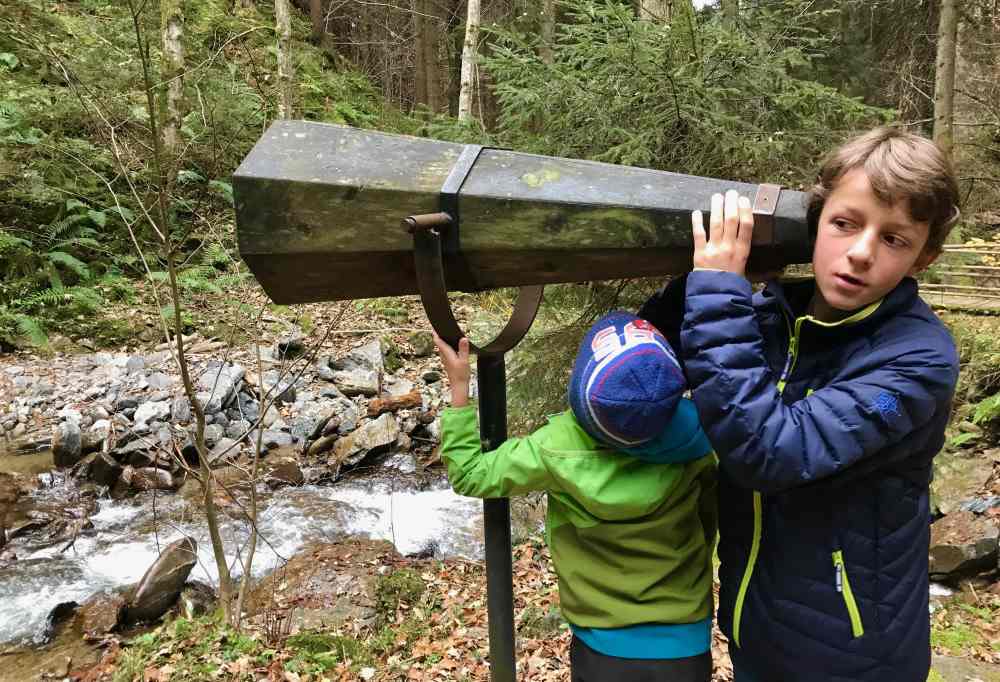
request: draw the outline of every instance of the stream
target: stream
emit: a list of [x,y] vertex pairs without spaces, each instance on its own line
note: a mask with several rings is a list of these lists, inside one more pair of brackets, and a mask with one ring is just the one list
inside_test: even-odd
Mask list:
[[[391,541],[402,555],[431,551],[435,557],[482,558],[483,549],[481,501],[454,495],[442,474],[421,481],[414,474],[413,460],[407,453],[389,454],[372,472],[357,474],[330,485],[308,485],[271,490],[260,485],[259,529],[266,541],[259,543],[252,571],[256,577],[269,572],[309,541],[333,542],[351,535]],[[198,506],[176,494],[146,492],[124,500],[98,499],[98,510],[89,517],[94,527],[81,533],[68,548],[65,541],[49,545],[29,535],[11,542],[17,559],[0,566],[0,647],[44,644],[47,617],[52,608],[63,601],[83,601],[94,593],[136,583],[166,545],[187,534],[197,540],[199,560],[190,577],[214,584],[217,577],[206,526]],[[77,482],[51,470],[51,454],[0,455],[0,470],[40,475],[41,487],[17,503],[17,508],[63,506],[77,494]],[[250,532],[247,526],[221,513],[222,533],[228,547],[243,547]]]

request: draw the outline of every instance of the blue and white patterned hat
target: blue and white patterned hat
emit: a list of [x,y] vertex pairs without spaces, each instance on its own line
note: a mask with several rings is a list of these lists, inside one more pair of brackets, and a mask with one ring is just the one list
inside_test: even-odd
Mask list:
[[580,346],[573,370],[568,393],[571,409],[584,430],[596,440],[618,448],[630,448],[642,445],[661,434],[673,415],[686,385],[680,366],[666,339],[648,322],[624,311],[615,311],[602,318],[591,327]]

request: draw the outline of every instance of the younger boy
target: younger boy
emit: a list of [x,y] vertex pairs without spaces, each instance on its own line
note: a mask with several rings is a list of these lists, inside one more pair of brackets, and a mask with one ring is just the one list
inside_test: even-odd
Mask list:
[[712,671],[710,654],[712,555],[715,532],[715,462],[691,401],[680,398],[686,383],[666,341],[651,325],[623,311],[600,319],[584,337],[574,366],[568,394],[571,409],[549,419],[548,424],[524,438],[511,438],[492,452],[482,453],[475,409],[468,404],[469,385],[468,340],[461,339],[458,352],[435,338],[451,386],[453,406],[442,413],[442,453],[453,488],[460,494],[482,498],[524,494],[538,489],[548,492],[546,535],[559,581],[561,609],[574,634],[570,653],[573,682],[708,682]]
[[756,296],[744,274],[753,225],[750,202],[731,193],[713,196],[708,239],[699,211],[693,215],[694,271],[647,302],[640,313],[680,346],[695,403],[720,460],[720,625],[729,639],[737,682],[926,681],[930,662],[928,599],[929,491],[933,457],[941,448],[958,370],[956,351],[947,330],[918,295],[915,275],[934,261],[958,215],[956,182],[950,164],[929,140],[900,130],[883,127],[848,142],[828,158],[811,193],[810,226],[815,231],[814,280],[797,283],[771,282]]

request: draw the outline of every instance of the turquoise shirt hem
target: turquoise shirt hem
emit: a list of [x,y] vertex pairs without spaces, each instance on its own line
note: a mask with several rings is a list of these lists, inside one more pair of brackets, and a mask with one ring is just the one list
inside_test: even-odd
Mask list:
[[711,632],[712,620],[710,617],[693,623],[677,624],[643,624],[619,628],[587,628],[570,625],[574,635],[590,648],[604,655],[622,658],[643,659],[674,659],[700,655],[709,651],[711,646]]

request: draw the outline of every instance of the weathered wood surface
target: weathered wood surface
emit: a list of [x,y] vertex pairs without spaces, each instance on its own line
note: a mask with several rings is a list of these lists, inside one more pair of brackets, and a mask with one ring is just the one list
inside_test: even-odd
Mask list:
[[[439,211],[439,192],[464,145],[302,121],[275,121],[234,174],[239,249],[242,256],[274,302],[283,304],[417,293],[410,235],[399,223],[407,215]],[[753,198],[758,186],[616,165],[488,149],[483,151],[464,183],[459,200],[461,219],[458,252],[445,257],[449,289],[471,291],[504,286],[664,275],[689,269],[692,251],[690,212],[699,208],[707,213],[711,194],[733,188]],[[810,261],[804,194],[783,190],[775,212],[773,245],[753,247],[752,266],[762,268]]]

